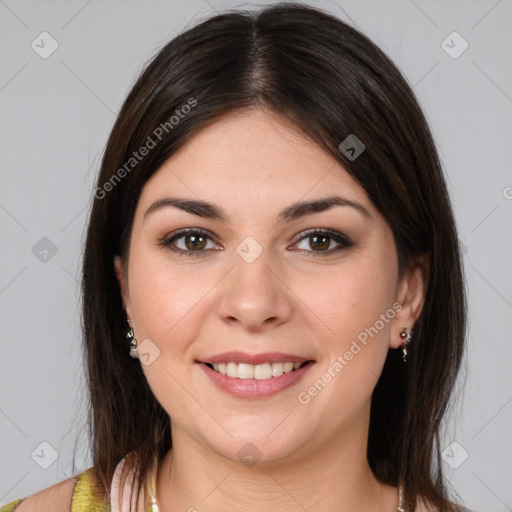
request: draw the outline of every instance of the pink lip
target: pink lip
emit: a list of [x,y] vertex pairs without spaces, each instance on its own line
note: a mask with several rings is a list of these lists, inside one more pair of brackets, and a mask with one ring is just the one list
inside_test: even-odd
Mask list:
[[[204,363],[200,363],[200,366],[213,383],[220,389],[238,398],[264,398],[272,396],[297,383],[309,370],[314,365],[314,361],[310,361],[298,369],[284,374],[279,377],[273,377],[265,380],[232,378],[215,371]],[[282,360],[281,355],[279,359],[273,361],[294,361],[289,355]],[[229,361],[238,362],[228,358],[229,359],[222,359],[222,362]],[[262,362],[271,362],[268,358]],[[250,363],[254,365],[260,363]]]
[[277,352],[271,352],[256,354],[249,354],[238,351],[231,351],[215,355],[210,357],[206,357],[199,361],[205,363],[226,363],[231,362],[242,363],[246,363],[254,365],[266,363],[279,362],[298,362],[302,363],[312,358],[308,358],[299,356],[293,354]]

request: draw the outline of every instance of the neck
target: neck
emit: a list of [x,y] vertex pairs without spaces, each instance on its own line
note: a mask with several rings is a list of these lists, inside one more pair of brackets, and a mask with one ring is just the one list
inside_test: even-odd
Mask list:
[[167,454],[159,467],[157,497],[161,512],[176,510],[197,511],[206,509],[212,512],[253,512],[272,509],[287,512],[300,510],[329,512],[378,511],[396,511],[398,503],[397,489],[384,485],[377,481],[368,464],[366,456],[367,428],[359,428],[364,425],[357,425],[302,457],[276,463],[257,463],[250,467],[223,457],[203,444],[199,444],[178,428],[172,427],[173,448]]

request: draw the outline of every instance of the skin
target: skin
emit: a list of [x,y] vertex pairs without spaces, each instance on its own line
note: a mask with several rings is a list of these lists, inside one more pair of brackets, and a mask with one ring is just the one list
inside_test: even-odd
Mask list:
[[[411,330],[423,307],[425,284],[420,268],[409,267],[399,280],[397,253],[391,229],[360,186],[341,165],[282,116],[255,108],[223,117],[194,135],[153,175],[141,192],[134,218],[128,261],[117,258],[114,263],[126,312],[138,341],[149,339],[161,352],[150,365],[140,365],[155,396],[170,416],[173,447],[158,468],[157,495],[161,510],[256,511],[397,511],[398,489],[378,483],[366,460],[371,395],[389,350],[401,347],[400,332],[405,326]],[[236,398],[216,388],[195,361],[232,349],[252,353],[279,351],[298,354],[316,362],[301,381],[272,397],[260,399]],[[308,404],[301,404],[296,396],[316,382],[351,345],[358,335],[390,310],[395,302],[401,309]],[[359,203],[370,213],[370,217],[349,206],[337,206],[288,222],[276,223],[278,212],[296,202],[326,197],[335,193]],[[226,221],[203,218],[170,206],[143,216],[153,202],[171,196],[206,200],[226,210]],[[160,242],[176,231],[186,228],[207,230],[212,236],[200,246],[201,256],[180,254]],[[328,228],[345,234],[354,244],[347,248],[331,238],[326,239],[329,253],[316,247],[306,230]],[[248,264],[235,250],[247,236],[253,237],[263,249],[260,257]],[[236,454],[248,441],[257,447],[261,458],[251,468],[241,462]],[[182,237],[173,243],[179,249],[195,250],[190,238]]]

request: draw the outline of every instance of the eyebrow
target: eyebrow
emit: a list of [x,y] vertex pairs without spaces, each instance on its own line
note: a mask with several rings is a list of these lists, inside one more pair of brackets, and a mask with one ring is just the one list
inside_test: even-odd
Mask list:
[[[327,197],[303,202],[296,202],[282,210],[279,214],[276,223],[289,222],[311,214],[325,211],[336,206],[349,207],[353,208],[368,218],[372,217],[368,210],[362,205],[349,199],[339,196],[331,196]],[[144,214],[144,221],[151,214],[157,211],[165,208],[174,207],[191,214],[206,218],[225,222],[228,216],[222,208],[212,203],[200,200],[172,197],[167,197],[153,202]]]

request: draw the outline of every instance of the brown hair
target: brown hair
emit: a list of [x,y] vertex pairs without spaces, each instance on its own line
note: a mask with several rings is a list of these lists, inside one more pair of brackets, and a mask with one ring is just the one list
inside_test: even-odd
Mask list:
[[[231,11],[209,18],[171,40],[144,69],[124,102],[105,149],[89,222],[83,265],[83,315],[84,347],[90,396],[90,428],[95,476],[104,493],[109,491],[115,467],[128,452],[135,454],[141,483],[156,455],[160,460],[171,447],[170,418],[152,394],[138,362],[129,357],[126,339],[127,324],[113,264],[116,254],[126,258],[135,208],[145,182],[192,134],[230,112],[259,105],[285,115],[342,164],[361,185],[392,228],[401,268],[424,257],[428,285],[423,310],[413,329],[407,364],[403,364],[400,350],[390,350],[372,399],[368,449],[368,462],[380,482],[404,486],[406,506],[412,511],[417,498],[422,497],[442,511],[454,511],[443,480],[439,444],[441,421],[446,411],[463,355],[466,320],[466,299],[457,232],[442,170],[429,127],[410,87],[390,59],[369,39],[345,23],[320,9],[293,3],[278,3],[256,12]],[[365,151],[353,161],[337,148],[350,133],[365,143]],[[135,160],[134,153],[150,141],[156,144],[143,158]]]

